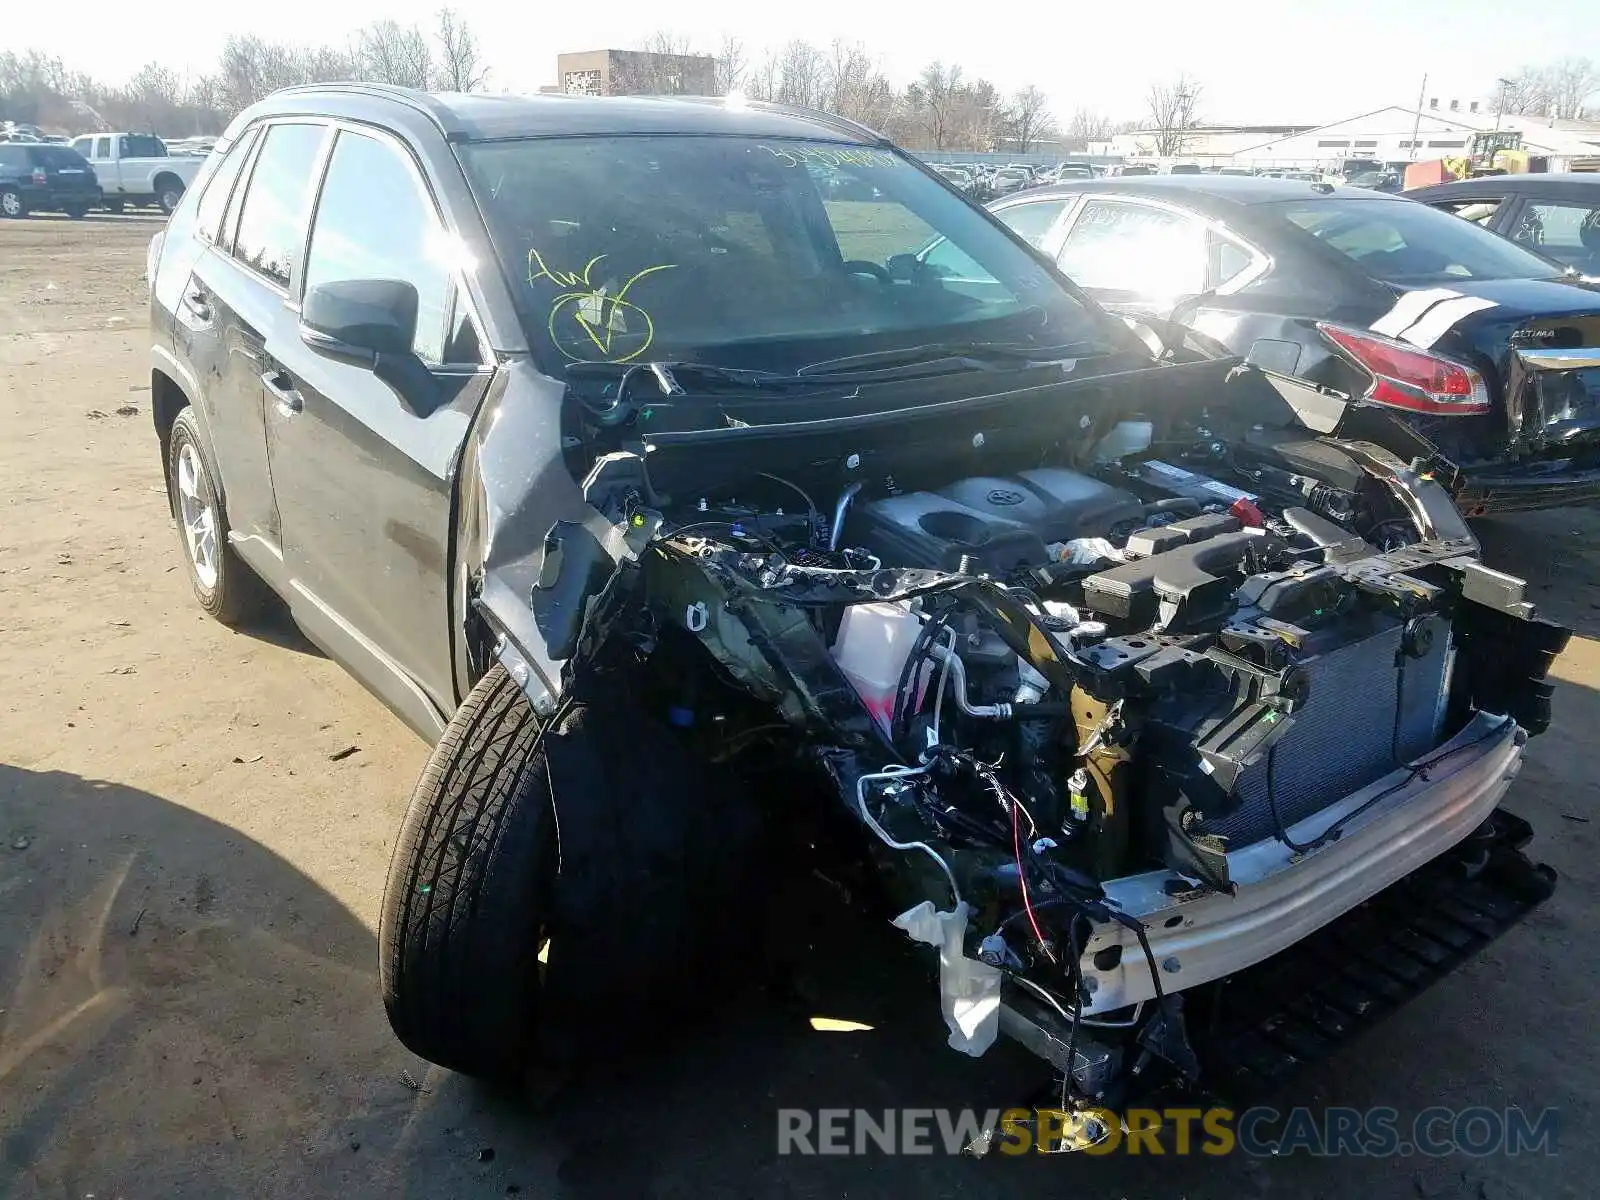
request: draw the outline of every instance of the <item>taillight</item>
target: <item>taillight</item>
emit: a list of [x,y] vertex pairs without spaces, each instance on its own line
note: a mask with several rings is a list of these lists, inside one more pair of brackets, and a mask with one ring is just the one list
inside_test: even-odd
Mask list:
[[31,176],[33,184],[37,186],[44,186],[47,182],[47,175],[45,169],[36,167],[33,171]]
[[1490,411],[1490,399],[1484,379],[1475,369],[1376,334],[1318,322],[1319,332],[1373,375],[1373,382],[1361,400],[1431,415],[1478,415]]

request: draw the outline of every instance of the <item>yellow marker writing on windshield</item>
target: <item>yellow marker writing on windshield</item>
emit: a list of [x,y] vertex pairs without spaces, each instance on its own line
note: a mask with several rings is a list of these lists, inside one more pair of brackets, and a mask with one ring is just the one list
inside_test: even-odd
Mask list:
[[[553,344],[567,358],[574,361],[595,359],[623,363],[641,356],[653,342],[654,326],[648,311],[626,298],[630,288],[648,275],[673,268],[675,264],[655,264],[635,273],[612,292],[608,283],[597,286],[592,282],[592,272],[607,255],[598,255],[588,261],[580,272],[562,271],[548,266],[538,248],[529,248],[529,285],[545,280],[567,289],[552,298],[547,326]],[[627,353],[615,343],[619,335],[626,337]]]

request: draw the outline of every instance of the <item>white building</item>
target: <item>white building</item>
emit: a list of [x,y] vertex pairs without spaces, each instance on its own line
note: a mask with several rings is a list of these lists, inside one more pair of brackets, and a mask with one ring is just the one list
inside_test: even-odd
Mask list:
[[1528,154],[1550,158],[1549,170],[1600,168],[1600,123],[1511,115],[1500,116],[1478,104],[1476,112],[1463,103],[1454,111],[1418,111],[1402,106],[1390,106],[1324,126],[1292,132],[1234,151],[1233,164],[1260,168],[1281,167],[1329,167],[1347,158],[1370,159],[1389,164],[1461,156],[1470,152],[1473,133],[1497,129],[1520,132]]

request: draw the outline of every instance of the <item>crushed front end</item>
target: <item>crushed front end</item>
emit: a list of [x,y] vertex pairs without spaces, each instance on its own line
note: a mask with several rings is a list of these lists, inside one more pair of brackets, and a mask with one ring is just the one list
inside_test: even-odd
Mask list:
[[[623,635],[683,699],[673,710],[718,729],[719,755],[734,761],[754,747],[832,793],[877,867],[901,929],[938,950],[940,999],[954,1048],[979,1055],[1004,1033],[1054,1064],[1070,1097],[1115,1105],[1143,1080],[1214,1081],[1234,1073],[1252,1036],[1294,1061],[1293,1029],[1327,1045],[1483,945],[1549,892],[1553,878],[1520,855],[1527,827],[1497,810],[1530,737],[1550,722],[1548,669],[1571,633],[1536,616],[1519,581],[1489,569],[1439,484],[1371,445],[1312,435],[1297,421],[1228,420],[1230,389],[1265,386],[1218,370],[1195,385],[1212,397],[1156,412],[1113,393],[1092,421],[1020,402],[1003,413],[858,432],[842,454],[837,431],[773,430],[790,466],[754,453],[732,483],[707,470],[703,496],[661,486],[671,467],[606,494],[616,521],[649,534],[590,622]],[[1373,922],[1397,938],[1421,938],[1365,983],[1354,977],[1380,953],[1303,961],[1351,922]],[[1280,1001],[1318,1004],[1311,1017],[1281,1018],[1258,983],[1294,955],[1299,984]],[[1397,888],[1408,896],[1405,922],[1383,925]]]

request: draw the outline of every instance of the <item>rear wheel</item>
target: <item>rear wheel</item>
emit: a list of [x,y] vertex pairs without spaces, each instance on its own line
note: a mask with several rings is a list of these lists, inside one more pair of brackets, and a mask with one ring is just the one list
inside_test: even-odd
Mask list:
[[89,210],[87,205],[69,205],[64,207],[63,211],[72,219],[82,219],[86,217]]
[[186,409],[175,419],[169,440],[168,485],[191,583],[197,599],[206,612],[225,624],[236,627],[259,617],[269,598],[268,588],[238,556],[229,542],[226,513],[191,409]]
[[169,215],[175,211],[181,201],[185,189],[181,181],[169,176],[165,176],[157,180],[157,200],[163,212]]
[[16,219],[26,215],[26,208],[21,195],[17,189],[9,187],[0,188],[0,217]]

